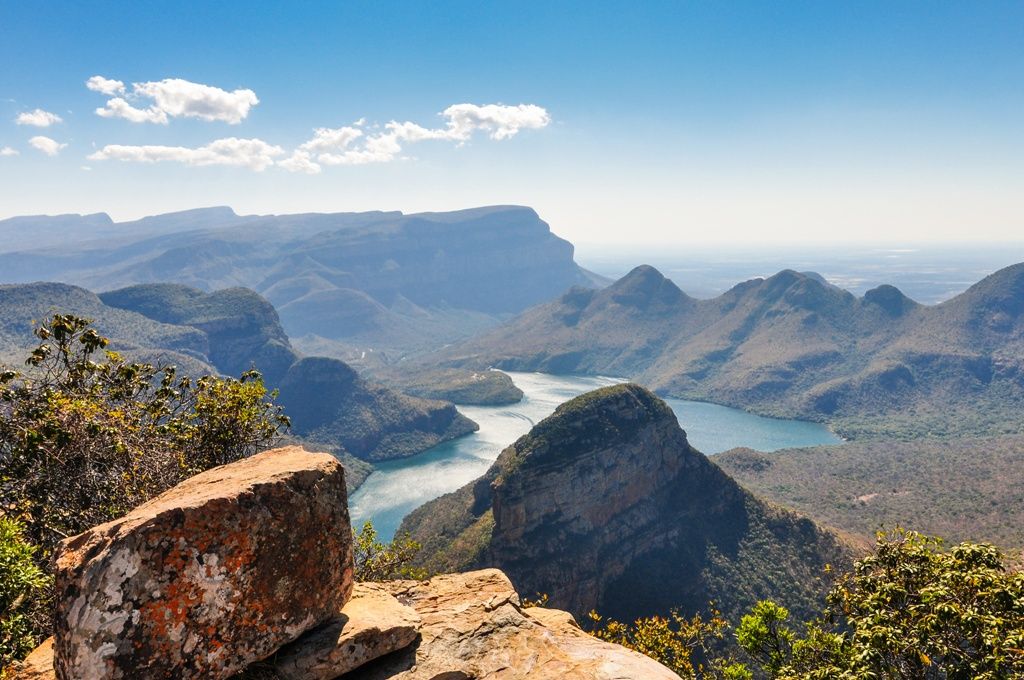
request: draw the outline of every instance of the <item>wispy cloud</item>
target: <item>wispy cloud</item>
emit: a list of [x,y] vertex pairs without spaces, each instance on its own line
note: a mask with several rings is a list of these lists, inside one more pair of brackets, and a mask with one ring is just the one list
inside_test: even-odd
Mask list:
[[0,147],[0,157],[8,157],[15,156],[19,155],[19,151],[11,147],[7,146],[2,146],[4,147]]
[[60,143],[46,136],[36,136],[29,139],[28,142],[31,146],[48,156],[57,156],[61,150],[69,146],[65,143]]
[[[486,105],[458,104],[449,107],[440,114],[447,122],[443,127],[427,128],[413,122],[392,121],[380,128],[367,126],[365,119],[337,128],[316,128],[312,138],[296,147],[286,158],[284,149],[258,139],[222,138],[201,147],[108,145],[88,157],[92,160],[117,160],[129,162],[178,162],[190,165],[232,165],[261,171],[274,164],[290,172],[320,173],[324,165],[358,165],[389,162],[401,158],[405,146],[422,141],[435,140],[463,145],[480,131],[495,141],[509,140],[522,130],[543,128],[550,124],[550,115],[543,107],[530,104],[511,106],[496,104]],[[179,115],[163,102],[161,108],[137,109],[120,98],[112,98],[99,113],[135,121],[166,122],[167,115]]]
[[368,134],[363,129],[365,121],[358,121],[350,126],[315,129],[313,138],[299,146],[289,158],[278,163],[288,171],[316,174],[321,171],[321,165],[354,165],[389,162],[399,158],[406,144],[430,140],[439,140],[464,144],[478,131],[484,131],[493,140],[507,140],[523,129],[540,129],[550,124],[550,114],[542,107],[530,104],[511,106],[493,104],[481,106],[467,103],[450,106],[441,113],[448,123],[442,128],[427,128],[413,122],[390,122],[385,125],[384,131]]
[[38,108],[32,111],[20,113],[15,120],[16,124],[21,125],[26,125],[38,127],[48,127],[54,124],[62,122],[62,118],[58,115]]
[[255,93],[249,89],[237,89],[229,92],[220,88],[176,78],[132,84],[132,89],[129,94],[121,81],[108,79],[102,76],[94,76],[85,83],[89,89],[109,95],[122,94],[108,100],[104,106],[95,110],[102,117],[123,119],[138,123],[168,124],[170,118],[180,117],[237,124],[247,117],[252,107],[260,102]]
[[262,171],[274,163],[275,159],[285,154],[284,149],[257,139],[223,138],[197,148],[149,145],[142,146],[108,145],[87,157],[91,160],[115,160],[146,163],[167,162],[176,162],[197,166],[220,165],[246,167],[256,171]]

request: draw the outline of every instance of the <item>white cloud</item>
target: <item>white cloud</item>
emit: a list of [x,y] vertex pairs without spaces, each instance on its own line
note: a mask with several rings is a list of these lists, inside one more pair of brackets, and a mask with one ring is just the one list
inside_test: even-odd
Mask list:
[[404,144],[431,140],[449,141],[464,144],[478,131],[485,131],[492,140],[507,140],[523,129],[540,129],[550,124],[550,115],[543,107],[532,105],[510,106],[495,104],[481,106],[472,104],[459,104],[448,107],[441,115],[448,120],[446,126],[439,128],[426,128],[416,123],[392,121],[386,124],[383,132],[367,134],[360,128],[366,123],[363,119],[351,125],[339,128],[316,128],[313,138],[299,146],[292,156],[278,164],[290,171],[315,174],[321,171],[320,165],[354,165],[389,162],[401,157]]
[[35,136],[28,140],[30,145],[41,152],[49,156],[57,156],[61,150],[67,147],[67,143],[60,143],[46,136]]
[[136,123],[146,122],[164,124],[169,121],[166,113],[154,106],[146,109],[141,109],[134,107],[121,97],[116,97],[107,101],[104,107],[95,109],[95,113],[101,117],[120,118]]
[[56,114],[38,108],[33,111],[20,113],[15,120],[16,124],[21,125],[28,125],[38,127],[48,127],[54,124],[62,122],[62,118]]
[[[104,107],[96,109],[96,113],[102,117],[121,118],[134,122],[146,122],[164,124],[172,117],[195,118],[207,121],[220,121],[232,124],[238,124],[247,117],[252,107],[260,102],[255,93],[249,89],[237,89],[231,92],[215,87],[176,78],[132,84],[132,93],[110,99]],[[86,82],[88,88],[108,94],[125,91],[123,87],[107,92],[99,87],[110,89],[120,82],[95,76]],[[149,106],[139,107],[131,102],[147,101]]]
[[280,166],[291,172],[304,172],[308,174],[319,174],[322,166],[312,161],[310,152],[305,151],[295,150],[290,157],[277,163]]
[[451,139],[462,141],[468,140],[475,130],[487,131],[491,139],[500,140],[511,138],[522,129],[537,129],[545,127],[550,123],[550,116],[544,108],[534,105],[507,106],[494,104],[481,106],[470,104],[457,104],[447,108],[442,115],[448,119],[448,133]]
[[125,92],[125,85],[121,80],[108,79],[100,75],[96,75],[89,78],[86,82],[86,86],[88,89],[108,95],[120,94]]
[[0,147],[0,157],[7,157],[16,156],[20,153],[15,149],[8,146]]
[[91,160],[115,160],[146,163],[165,162],[176,162],[197,166],[221,165],[247,167],[256,171],[261,171],[274,164],[276,158],[283,155],[285,151],[280,147],[269,144],[259,139],[223,138],[198,148],[146,145],[142,146],[108,145],[87,157]]

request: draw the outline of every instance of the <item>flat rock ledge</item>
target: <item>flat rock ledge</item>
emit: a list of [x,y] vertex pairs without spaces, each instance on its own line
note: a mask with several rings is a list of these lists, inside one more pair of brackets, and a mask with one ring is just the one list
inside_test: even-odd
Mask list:
[[268,656],[306,631],[336,617],[349,598],[353,587],[352,539],[343,468],[333,456],[287,447],[266,452],[198,474],[120,518],[62,542],[56,561],[57,610],[55,619],[54,666],[60,680],[92,680],[139,678],[226,678]]
[[338,618],[305,634],[279,651],[268,665],[282,680],[332,680],[387,654],[406,648],[418,638],[419,616],[414,609],[401,603],[382,584],[360,583],[355,586],[351,600],[346,604]]
[[467,573],[443,575],[424,582],[399,581],[383,584],[400,601],[413,608],[421,618],[419,641],[404,650],[370,663],[344,676],[344,680],[629,680],[679,680],[677,675],[654,660],[620,646],[602,641],[581,630],[571,615],[563,611],[540,608],[523,608],[511,582],[500,570],[489,569]]

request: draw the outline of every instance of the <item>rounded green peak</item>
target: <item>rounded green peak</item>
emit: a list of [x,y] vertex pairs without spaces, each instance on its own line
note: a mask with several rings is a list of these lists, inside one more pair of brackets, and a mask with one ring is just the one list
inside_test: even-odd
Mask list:
[[498,463],[504,477],[525,469],[552,464],[561,464],[616,445],[634,442],[638,432],[657,423],[668,423],[670,428],[677,432],[682,444],[686,444],[685,434],[679,427],[675,415],[667,404],[650,391],[638,385],[627,383],[602,388],[586,393],[559,406],[553,414],[539,423],[502,454]]

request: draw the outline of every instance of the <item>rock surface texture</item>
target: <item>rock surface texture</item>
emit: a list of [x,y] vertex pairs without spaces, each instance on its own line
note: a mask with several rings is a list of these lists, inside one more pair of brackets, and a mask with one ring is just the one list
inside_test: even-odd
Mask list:
[[353,583],[352,541],[343,468],[334,457],[289,447],[266,452],[195,476],[121,518],[64,541],[56,562],[57,614],[55,632],[55,670],[61,680],[88,680],[103,678],[224,678],[267,656],[306,631],[336,616],[351,594]]
[[420,618],[414,609],[400,602],[382,584],[360,583],[355,586],[351,600],[346,604],[339,617],[306,634],[280,651],[271,664],[278,675],[285,680],[331,680],[382,656],[406,648],[417,639]]
[[412,607],[421,616],[420,642],[404,651],[381,659],[344,676],[345,680],[608,680],[678,680],[678,676],[651,659],[622,647],[603,642],[581,631],[569,613],[538,608],[524,609],[511,583],[501,571],[490,569],[469,573],[438,576],[426,582],[393,582],[386,585],[397,598]]

